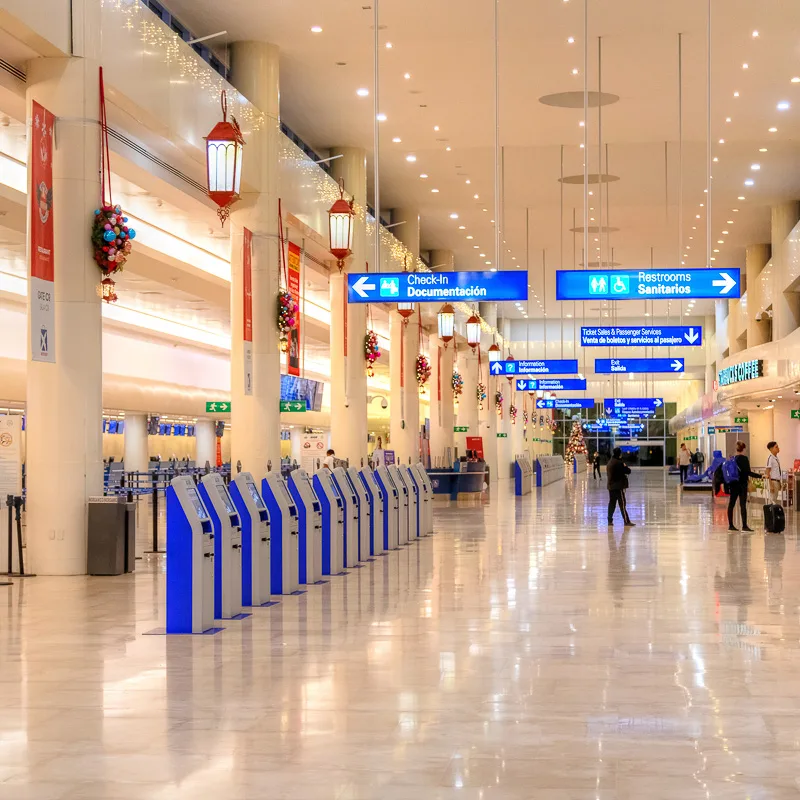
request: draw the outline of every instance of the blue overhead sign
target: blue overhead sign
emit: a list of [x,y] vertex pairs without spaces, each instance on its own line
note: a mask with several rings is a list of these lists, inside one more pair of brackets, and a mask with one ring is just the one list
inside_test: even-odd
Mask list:
[[543,409],[568,410],[571,409],[593,409],[595,405],[595,400],[591,398],[551,398],[549,399],[540,399],[536,400],[536,409]]
[[581,345],[585,347],[598,346],[664,346],[668,347],[687,346],[702,346],[702,328],[698,326],[597,326],[593,327],[587,326],[581,328]]
[[450,272],[348,273],[348,303],[394,302],[488,301],[511,301],[528,300],[528,278],[525,271],[480,272],[456,271]]
[[548,359],[544,360],[494,361],[490,363],[489,369],[490,375],[540,375],[563,374],[576,374],[578,370],[578,359]]
[[657,410],[664,406],[664,402],[662,398],[605,398],[604,403],[605,413],[610,416],[624,417],[633,416],[652,416],[656,414]]
[[595,373],[600,374],[633,373],[683,373],[685,369],[684,358],[642,358],[640,359],[595,359]]
[[557,378],[546,378],[544,379],[518,379],[516,382],[516,387],[518,391],[583,391],[587,389],[587,383],[586,379],[578,378],[569,378],[565,379]]
[[739,268],[727,269],[658,269],[615,271],[575,270],[558,270],[556,276],[556,300],[589,300],[604,298],[623,300],[646,299],[739,298],[741,294],[740,272]]

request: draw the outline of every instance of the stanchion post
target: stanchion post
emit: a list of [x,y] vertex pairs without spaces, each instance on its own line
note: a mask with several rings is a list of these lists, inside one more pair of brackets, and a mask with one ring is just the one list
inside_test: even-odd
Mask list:
[[144,552],[149,554],[164,553],[165,551],[159,549],[158,522],[158,488],[160,473],[156,471],[153,473],[152,486],[153,501],[152,506],[152,549]]
[[8,521],[7,562],[7,572],[8,576],[11,576],[13,571],[12,554],[13,520],[13,512],[14,496],[10,494],[6,498],[6,503],[8,510]]

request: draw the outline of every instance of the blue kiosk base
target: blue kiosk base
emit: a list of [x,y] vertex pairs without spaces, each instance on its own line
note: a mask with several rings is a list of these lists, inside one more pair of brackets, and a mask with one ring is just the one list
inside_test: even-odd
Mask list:
[[159,636],[163,635],[178,636],[212,636],[224,630],[224,627],[213,627],[206,630],[201,633],[196,634],[188,633],[168,633],[166,627],[159,627],[145,632],[141,635],[147,635]]

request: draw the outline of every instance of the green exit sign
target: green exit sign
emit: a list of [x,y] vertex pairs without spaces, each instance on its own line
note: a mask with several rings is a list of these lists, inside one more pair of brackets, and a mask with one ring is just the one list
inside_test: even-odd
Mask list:
[[497,433],[497,437],[498,439],[503,438],[508,438],[508,434],[506,433]]
[[224,401],[206,401],[206,413],[227,413],[231,411],[231,403]]
[[468,432],[468,426],[454,426],[454,429],[453,429],[455,433],[464,433]]
[[307,407],[306,402],[304,399],[299,401],[280,401],[280,412],[307,412]]
[[687,441],[691,441],[696,440],[699,438],[696,436],[687,436],[683,438]]
[[800,409],[795,409],[797,410],[791,410],[790,415],[791,419],[800,419]]
[[735,424],[744,424],[748,423],[750,417],[746,416],[736,416],[735,419]]

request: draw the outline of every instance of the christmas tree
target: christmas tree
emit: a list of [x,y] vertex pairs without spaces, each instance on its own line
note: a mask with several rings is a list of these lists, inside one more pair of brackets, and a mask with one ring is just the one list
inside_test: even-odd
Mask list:
[[570,437],[566,447],[566,452],[565,459],[568,464],[572,464],[576,454],[586,454],[587,450],[581,426],[578,422],[573,422]]

